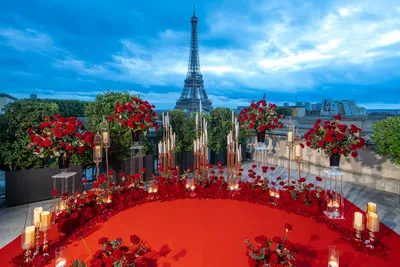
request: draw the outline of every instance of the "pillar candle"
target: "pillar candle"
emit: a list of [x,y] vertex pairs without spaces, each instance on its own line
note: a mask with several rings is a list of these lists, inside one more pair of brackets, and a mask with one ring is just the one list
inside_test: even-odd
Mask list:
[[234,111],[232,109],[232,128],[234,124]]
[[368,227],[371,231],[375,231],[374,232],[379,230],[379,217],[376,213],[372,212],[369,212],[368,217]]
[[296,145],[295,152],[295,156],[299,156],[297,157],[301,156],[301,149],[300,145]]
[[370,212],[377,213],[377,207],[376,203],[370,202],[368,202],[367,205],[367,209],[366,213],[368,214]]
[[288,135],[288,142],[291,143],[293,142],[293,132],[289,131],[287,137]]
[[357,229],[361,229],[363,226],[363,214],[359,212],[355,212],[354,215],[354,228]]
[[41,207],[36,207],[35,209],[34,207],[33,216],[33,223],[34,227],[35,225],[40,223],[40,215],[43,210],[43,208]]
[[46,228],[50,226],[51,222],[51,215],[49,211],[43,211],[41,214],[41,226],[42,228]]
[[24,231],[25,239],[25,244],[28,245],[29,245],[34,243],[35,235],[35,227],[33,226],[29,226],[25,228],[25,233]]
[[162,112],[162,122],[164,128],[165,123],[164,112]]
[[96,147],[95,145],[95,156],[96,158],[100,158],[101,156],[101,146],[97,145]]

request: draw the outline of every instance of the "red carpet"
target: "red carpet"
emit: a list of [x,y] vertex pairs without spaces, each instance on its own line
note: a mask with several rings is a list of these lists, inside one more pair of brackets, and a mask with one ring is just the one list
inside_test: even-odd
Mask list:
[[[386,235],[383,242],[393,250],[388,252],[390,260],[386,261],[376,256],[371,256],[354,251],[353,247],[341,240],[339,234],[332,231],[323,223],[318,223],[313,220],[260,205],[230,200],[178,200],[173,202],[151,203],[124,211],[116,215],[104,224],[98,224],[92,232],[85,237],[86,242],[93,253],[101,247],[97,243],[99,238],[104,237],[111,238],[122,237],[124,241],[128,243],[130,234],[135,234],[148,242],[155,252],[147,255],[151,260],[146,266],[176,267],[181,266],[205,266],[209,267],[218,266],[247,266],[244,240],[247,236],[253,241],[256,236],[263,234],[271,238],[275,236],[284,236],[284,223],[290,223],[293,227],[293,231],[289,234],[289,238],[299,250],[297,266],[327,266],[327,245],[336,244],[340,250],[340,266],[397,266],[400,259],[400,237],[395,232],[382,225],[382,234]],[[13,256],[21,252],[19,237],[0,251],[0,266],[6,266]],[[76,241],[67,247],[67,256],[69,260],[75,259],[88,260],[89,254],[82,241]],[[165,257],[153,254],[161,250],[168,253]],[[350,211],[357,208],[353,205],[347,203]],[[351,222],[347,219],[345,225]],[[55,229],[51,235],[55,236]]]

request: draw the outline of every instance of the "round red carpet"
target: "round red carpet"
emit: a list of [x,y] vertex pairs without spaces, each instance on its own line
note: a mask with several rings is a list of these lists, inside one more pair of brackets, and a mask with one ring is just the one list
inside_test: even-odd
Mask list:
[[[378,257],[356,252],[352,247],[341,240],[339,234],[332,231],[324,223],[318,223],[313,220],[260,205],[230,200],[192,200],[188,199],[169,202],[161,202],[150,203],[124,211],[111,218],[105,223],[99,224],[89,233],[84,238],[92,253],[99,249],[98,238],[105,237],[112,239],[119,237],[128,243],[130,235],[135,234],[147,241],[151,245],[153,252],[146,255],[149,259],[147,266],[176,267],[181,266],[190,267],[205,266],[209,267],[234,266],[247,266],[247,260],[244,240],[247,236],[253,241],[256,236],[263,234],[271,238],[275,236],[284,236],[284,223],[290,223],[293,227],[293,231],[289,233],[289,238],[299,250],[297,266],[327,266],[328,245],[335,244],[340,248],[340,266],[397,266],[400,256],[393,251],[388,253],[390,258],[386,261]],[[69,245],[66,251],[69,260],[75,259],[86,260],[90,259],[89,253],[80,239]],[[15,241],[2,249],[0,264],[4,266],[5,254],[9,259],[11,247],[14,246],[14,255],[21,252]],[[400,240],[399,236],[390,230],[393,236],[385,238],[385,243],[390,247],[398,249]]]

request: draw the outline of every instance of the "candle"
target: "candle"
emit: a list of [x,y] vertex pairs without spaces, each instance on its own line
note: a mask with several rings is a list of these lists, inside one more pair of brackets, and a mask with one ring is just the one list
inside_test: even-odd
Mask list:
[[361,230],[363,227],[363,214],[359,212],[355,212],[354,215],[354,228],[357,230]]
[[149,188],[148,193],[153,193],[153,189],[151,188]]
[[111,203],[112,202],[111,198],[108,198],[107,201],[107,203]]
[[186,183],[186,189],[189,189],[190,187],[189,183]]
[[195,190],[195,186],[193,185],[191,185],[191,190]]
[[328,267],[339,267],[339,265],[336,261],[332,260],[331,259],[328,263]]
[[234,124],[234,111],[232,109],[232,128]]
[[158,192],[158,188],[156,186],[153,190],[153,193],[157,193]]
[[288,133],[288,142],[291,143],[293,142],[293,133],[294,132],[290,131]]
[[237,184],[235,184],[235,188],[234,186],[235,190],[237,190],[239,189],[239,185]]
[[100,158],[101,156],[101,146],[100,145],[96,145],[95,148],[95,156],[96,158]]
[[368,202],[367,205],[367,209],[366,213],[368,214],[370,212],[377,213],[377,207],[376,203],[370,202]]
[[275,198],[280,198],[280,196],[278,192],[275,193]]
[[333,201],[331,200],[329,200],[327,204],[327,206],[331,208],[332,206],[333,208]]
[[28,246],[32,245],[34,243],[35,233],[35,227],[33,226],[29,226],[25,228],[25,245]]
[[43,210],[43,208],[41,207],[36,207],[35,209],[34,207],[33,218],[33,225],[36,226],[39,224],[40,224],[40,214]]
[[379,218],[378,214],[374,213],[375,212],[370,212],[368,218],[368,225],[367,225],[369,230],[373,232],[375,232],[379,231]]
[[300,157],[301,155],[301,149],[300,145],[296,145],[295,150],[295,156],[296,156]]
[[65,210],[65,206],[63,201],[61,201],[60,205],[60,209],[61,211]]
[[163,113],[162,111],[162,123],[164,128],[165,126],[164,127],[165,124],[164,111]]
[[61,259],[58,259],[56,263],[56,267],[66,267],[67,265],[67,260],[63,258],[59,258]]
[[333,207],[338,208],[339,206],[339,202],[335,201],[333,201]]
[[106,144],[110,143],[109,142],[109,133],[107,132],[102,132],[103,143]]
[[46,228],[50,226],[51,222],[51,215],[49,211],[43,211],[41,214],[41,226],[42,228]]
[[229,189],[233,191],[234,190],[234,186],[232,184],[230,187],[231,188]]
[[275,196],[275,193],[274,192],[270,192],[270,196],[273,197]]

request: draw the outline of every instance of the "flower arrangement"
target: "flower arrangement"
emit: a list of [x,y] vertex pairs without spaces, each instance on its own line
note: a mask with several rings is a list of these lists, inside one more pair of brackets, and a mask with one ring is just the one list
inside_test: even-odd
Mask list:
[[279,115],[275,110],[277,106],[271,103],[267,104],[265,100],[261,100],[257,102],[253,100],[250,105],[250,107],[245,108],[241,111],[239,115],[239,119],[242,124],[242,128],[247,129],[254,129],[258,132],[270,131],[279,128],[280,130],[283,126],[283,123],[279,119],[284,117],[284,115]]
[[[124,246],[121,238],[110,240],[104,236],[98,240],[99,245],[101,245],[101,249],[95,252],[92,259],[90,261],[90,266],[95,267],[109,266],[120,267],[133,267],[139,258],[145,254],[149,251],[150,247],[147,242],[142,240],[136,235],[130,235],[130,246]],[[73,266],[82,267],[87,265],[83,262],[78,260],[73,260]]]
[[350,155],[354,158],[358,156],[357,150],[365,146],[365,140],[361,137],[358,136],[361,129],[352,124],[349,127],[345,124],[340,124],[341,116],[339,115],[334,116],[335,121],[331,121],[327,120],[323,122],[319,118],[315,123],[314,127],[304,134],[305,141],[307,146],[313,149],[319,149],[323,150],[326,156],[333,157],[340,157],[341,154],[346,157]]
[[149,131],[151,128],[155,128],[156,132],[158,130],[158,126],[155,120],[156,112],[152,109],[156,106],[148,104],[148,102],[136,97],[133,97],[132,100],[124,104],[120,104],[119,102],[116,102],[113,116],[108,117],[109,122],[113,122],[118,123],[121,127],[125,127],[129,128],[133,132],[137,133]]
[[250,267],[257,267],[266,266],[263,264],[269,264],[270,267],[295,266],[296,262],[296,257],[297,251],[293,244],[289,241],[287,233],[292,230],[292,226],[289,223],[285,224],[286,238],[275,236],[272,240],[263,235],[255,237],[255,240],[257,244],[255,247],[252,243],[249,238],[245,239],[245,242],[247,249],[246,255],[248,256],[248,262]]
[[38,127],[30,128],[28,130],[28,134],[31,142],[27,147],[32,150],[34,154],[42,158],[51,158],[53,159],[60,156],[61,154],[70,155],[76,154],[81,157],[88,156],[86,157],[91,157],[91,153],[93,146],[94,133],[86,130],[83,123],[75,117],[65,118],[60,115],[56,115],[53,117],[46,116],[43,121]]

